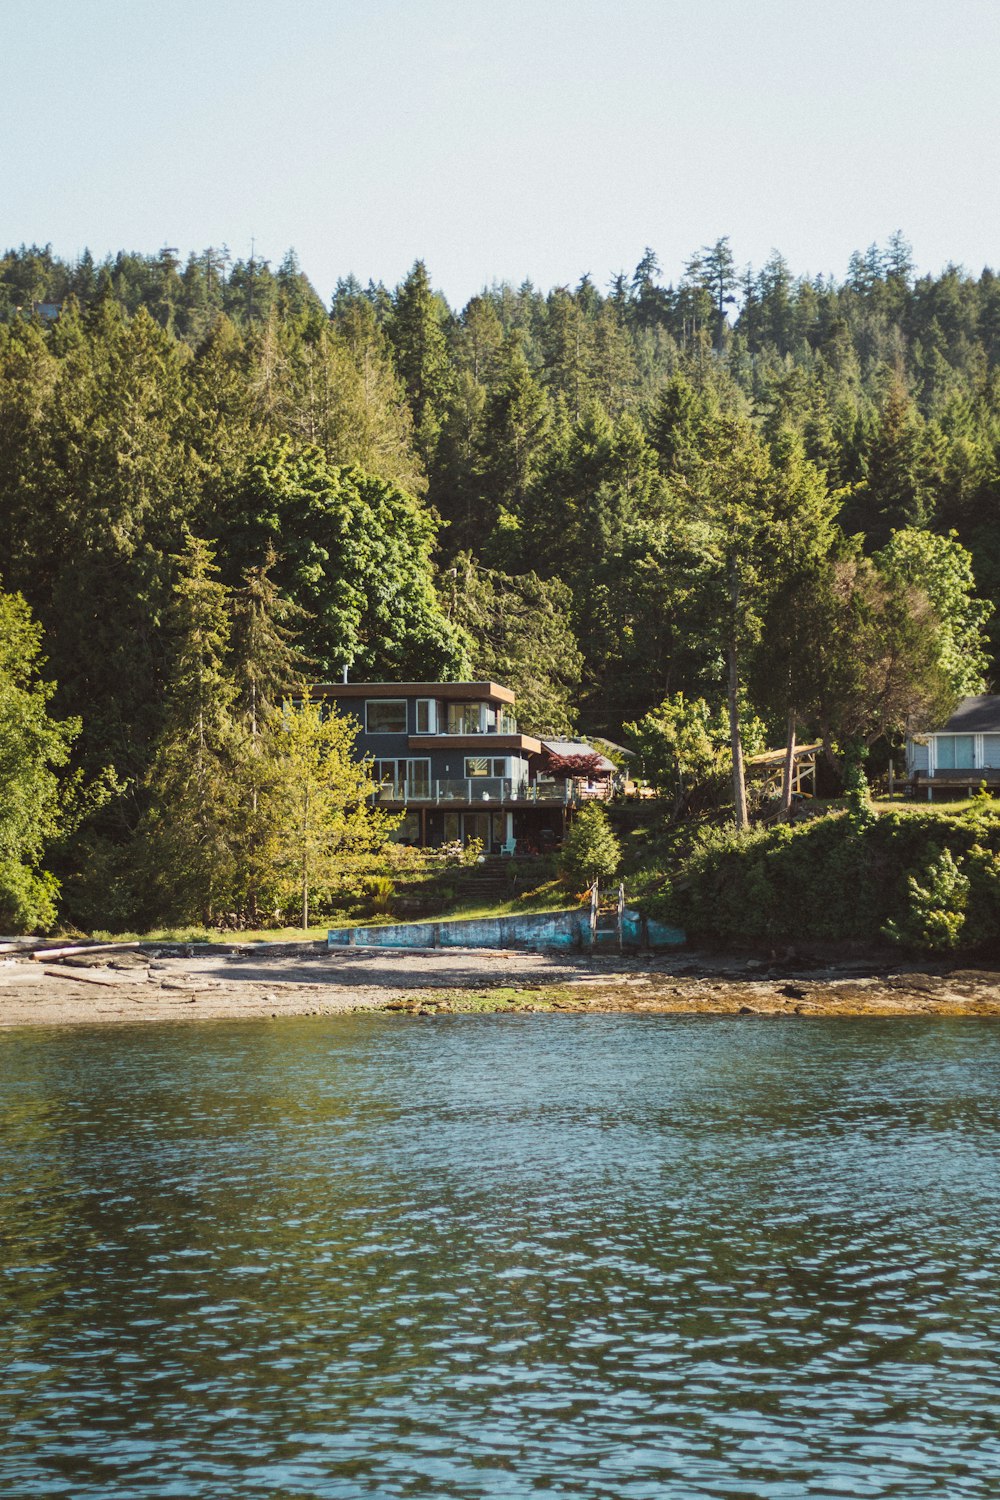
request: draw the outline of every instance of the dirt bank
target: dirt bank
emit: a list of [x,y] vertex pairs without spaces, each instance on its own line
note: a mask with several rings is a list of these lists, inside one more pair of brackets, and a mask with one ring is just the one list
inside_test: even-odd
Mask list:
[[804,958],[779,964],[688,953],[637,959],[477,951],[415,952],[362,950],[329,952],[315,944],[205,950],[130,950],[31,960],[25,952],[0,959],[0,1027],[265,1018],[382,1009],[398,1013],[436,1014],[475,1011],[617,1011],[651,1013],[780,1014],[792,1017],[883,1015],[1000,1015],[1000,969],[933,966],[891,968],[878,960],[829,963]]

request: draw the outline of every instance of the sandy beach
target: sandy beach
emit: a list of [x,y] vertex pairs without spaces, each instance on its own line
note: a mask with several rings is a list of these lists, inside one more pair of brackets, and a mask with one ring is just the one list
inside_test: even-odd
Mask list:
[[260,1019],[373,1010],[428,1016],[469,1011],[520,1011],[757,1014],[797,1017],[881,1015],[1000,1015],[1000,970],[993,967],[888,966],[883,959],[822,962],[805,957],[780,961],[690,953],[620,958],[521,952],[352,950],[331,952],[319,944],[234,945],[203,949],[134,948],[34,958],[26,950],[0,959],[0,1028],[154,1022]]

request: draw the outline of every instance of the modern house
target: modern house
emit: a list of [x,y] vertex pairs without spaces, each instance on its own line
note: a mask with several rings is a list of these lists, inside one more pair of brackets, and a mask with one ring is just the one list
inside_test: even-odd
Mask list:
[[[478,839],[489,853],[542,852],[561,841],[570,809],[586,795],[604,795],[593,778],[546,775],[549,757],[541,740],[520,732],[513,714],[515,695],[510,689],[492,682],[343,683],[314,686],[313,696],[331,701],[339,713],[355,718],[360,727],[356,742],[357,755],[373,759],[375,779],[380,783],[379,803],[405,813],[396,838],[411,845],[432,847]],[[573,741],[573,749],[594,757],[591,746]]]
[[932,800],[934,790],[971,791],[984,781],[990,784],[1000,783],[1000,695],[979,695],[964,699],[947,722],[939,729],[925,734],[908,737],[906,744],[906,771],[911,788],[918,794],[926,793],[928,800]]

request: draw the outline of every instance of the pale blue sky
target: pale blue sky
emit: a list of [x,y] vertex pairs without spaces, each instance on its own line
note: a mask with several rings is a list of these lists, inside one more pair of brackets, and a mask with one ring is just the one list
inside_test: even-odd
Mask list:
[[939,270],[950,258],[974,270],[999,262],[1000,0],[616,0],[284,0],[0,0],[2,75],[0,244],[49,240],[60,254],[227,244],[236,256],[256,250],[275,261],[291,245],[324,298],[347,271],[395,284],[419,255],[449,298],[459,303],[494,278],[531,279],[546,289],[589,272],[600,286],[653,245],[670,280],[697,246],[729,233],[738,262],[760,264],[776,246],[798,272],[843,274],[849,253],[902,228],[922,269]]

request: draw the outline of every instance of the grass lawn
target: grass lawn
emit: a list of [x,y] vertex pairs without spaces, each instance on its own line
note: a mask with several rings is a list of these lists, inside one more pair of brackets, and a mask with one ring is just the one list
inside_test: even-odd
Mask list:
[[[881,796],[872,795],[871,804],[875,812],[915,813],[924,814],[929,811],[951,817],[966,812],[974,806],[981,806],[994,813],[1000,811],[1000,798],[991,797],[985,802],[979,797],[964,797],[947,800],[940,796],[929,802],[925,797]],[[847,811],[850,803],[846,797],[832,798],[808,798],[796,804],[798,812],[810,814],[815,817]]]
[[579,904],[576,895],[556,880],[527,895],[489,904],[480,902],[454,903],[439,911],[416,916],[398,917],[391,912],[368,916],[346,916],[339,913],[305,930],[299,927],[286,927],[243,931],[229,928],[209,928],[199,925],[159,928],[143,932],[121,932],[95,931],[92,935],[97,941],[184,944],[213,943],[299,942],[324,940],[330,928],[340,928],[467,919],[512,915],[532,915],[573,908]]
[[199,925],[159,928],[141,932],[112,932],[96,930],[92,935],[95,940],[106,942],[133,942],[174,944],[280,942],[324,940],[330,924],[324,923],[307,928],[293,927],[236,931],[230,928],[209,928]]

